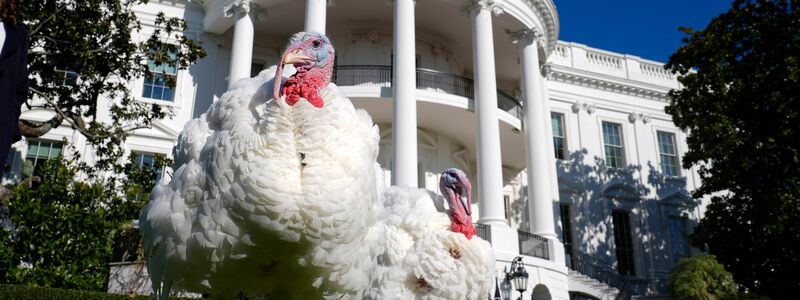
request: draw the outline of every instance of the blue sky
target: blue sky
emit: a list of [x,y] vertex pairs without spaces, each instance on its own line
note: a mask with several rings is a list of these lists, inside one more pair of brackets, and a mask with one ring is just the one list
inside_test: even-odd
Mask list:
[[713,17],[728,10],[733,0],[554,0],[560,18],[560,34],[559,39],[584,44],[593,47],[620,53],[630,54],[665,63],[668,58],[681,44],[682,33],[677,30],[678,26],[686,26],[696,29],[703,29]]

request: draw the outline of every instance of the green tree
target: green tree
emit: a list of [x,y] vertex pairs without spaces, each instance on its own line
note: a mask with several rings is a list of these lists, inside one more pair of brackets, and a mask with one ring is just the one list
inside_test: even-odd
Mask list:
[[731,274],[711,255],[697,255],[681,259],[676,267],[672,272],[669,283],[669,289],[671,296],[678,300],[705,300],[734,299],[737,293],[736,285]]
[[124,224],[137,217],[148,197],[140,191],[153,189],[154,168],[136,166],[130,163],[126,165],[134,176],[123,184],[124,189],[122,193],[107,184],[92,184],[74,181],[77,168],[59,158],[45,162],[41,184],[35,188],[17,187],[8,202],[1,206],[4,224],[0,230],[0,282],[6,283],[74,289],[103,291],[106,287],[109,274],[108,266],[112,253],[112,240]]
[[684,159],[684,167],[698,166],[703,185],[695,191],[695,197],[710,197],[710,204],[692,239],[693,244],[714,254],[744,288],[778,299],[788,299],[790,294],[800,289],[800,251],[796,246],[800,238],[800,111],[800,0],[755,1],[734,1],[730,10],[713,19],[705,29],[698,31],[682,28],[687,35],[682,46],[670,58],[667,68],[678,74],[683,88],[670,93],[672,100],[666,110],[680,128],[688,131],[688,151]]
[[[81,133],[96,150],[97,157],[93,164],[81,166],[91,176],[102,174],[124,174],[124,162],[118,159],[124,152],[122,145],[133,130],[152,127],[153,121],[170,117],[173,113],[168,107],[139,101],[131,92],[130,82],[137,78],[162,78],[167,85],[174,85],[174,76],[161,76],[154,74],[148,66],[148,59],[156,66],[173,66],[183,70],[205,56],[204,50],[194,41],[185,35],[186,22],[178,18],[167,18],[161,13],[157,16],[154,29],[148,39],[140,42],[133,39],[143,28],[132,8],[137,5],[146,4],[148,0],[39,0],[35,1],[20,1],[20,10],[30,35],[28,56],[31,97],[26,104],[28,108],[44,109],[54,112],[52,119],[44,122],[20,121],[20,128],[25,137],[38,137],[65,123]],[[105,119],[97,110],[106,112],[111,115]]]

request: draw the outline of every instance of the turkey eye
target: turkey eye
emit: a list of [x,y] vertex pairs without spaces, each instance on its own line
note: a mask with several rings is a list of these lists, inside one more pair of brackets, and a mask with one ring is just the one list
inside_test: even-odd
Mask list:
[[316,40],[312,42],[312,47],[315,49],[319,49],[321,46],[321,42],[318,40]]

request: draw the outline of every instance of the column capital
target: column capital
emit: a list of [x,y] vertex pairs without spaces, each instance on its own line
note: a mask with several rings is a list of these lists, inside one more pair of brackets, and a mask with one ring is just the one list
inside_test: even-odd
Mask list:
[[553,72],[552,67],[550,63],[546,63],[541,65],[540,69],[542,77],[546,79],[551,79],[551,76]]
[[635,123],[637,120],[641,120],[645,125],[651,121],[651,117],[650,115],[639,112],[631,112],[628,117],[628,119],[631,123]]
[[513,31],[507,29],[506,32],[512,44],[516,45],[518,44],[523,45],[527,45],[534,41],[538,44],[541,44],[544,37],[544,35],[539,29],[535,28],[529,29],[524,29]]
[[470,0],[462,9],[462,14],[469,16],[469,15],[480,10],[487,10],[491,12],[495,16],[502,14],[504,12],[503,8],[498,5],[494,0]]
[[262,8],[260,5],[251,2],[251,0],[235,0],[223,8],[223,15],[228,18],[235,17],[240,14],[250,15],[256,21],[260,21],[266,18],[267,10]]
[[593,104],[584,103],[580,102],[575,102],[571,107],[572,112],[575,113],[579,113],[581,110],[585,110],[588,114],[593,114],[596,110],[596,106]]

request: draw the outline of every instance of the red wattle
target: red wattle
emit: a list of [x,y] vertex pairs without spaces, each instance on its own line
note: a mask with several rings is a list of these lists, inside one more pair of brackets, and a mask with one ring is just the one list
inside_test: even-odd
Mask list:
[[318,91],[320,88],[324,88],[327,83],[323,73],[313,69],[307,72],[299,72],[289,78],[284,84],[281,93],[282,95],[286,95],[286,103],[291,106],[297,103],[301,98],[305,98],[309,103],[318,108],[321,108],[325,105],[323,99],[319,96]]
[[465,224],[453,223],[451,226],[451,230],[454,232],[459,232],[465,235],[468,240],[472,238],[476,234],[476,230],[472,224]]

